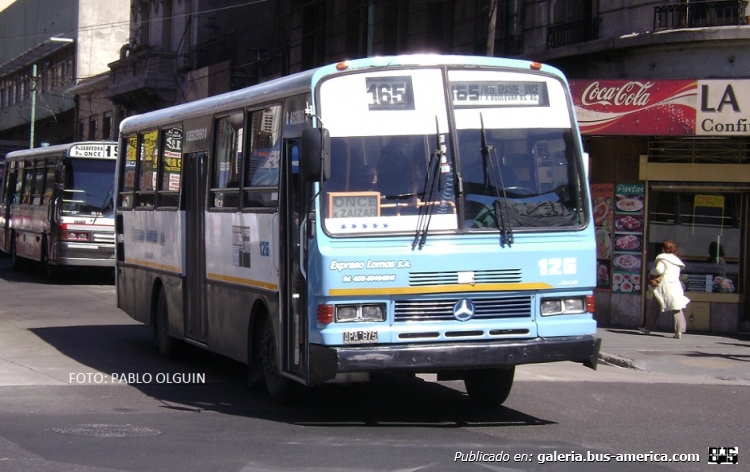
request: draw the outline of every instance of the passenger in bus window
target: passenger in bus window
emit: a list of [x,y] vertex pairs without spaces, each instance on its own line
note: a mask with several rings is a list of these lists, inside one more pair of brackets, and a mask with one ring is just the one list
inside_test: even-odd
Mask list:
[[353,177],[352,189],[358,191],[376,191],[378,186],[378,175],[377,170],[374,166],[366,165]]
[[333,138],[331,144],[331,173],[330,177],[326,183],[326,192],[341,192],[345,191],[358,190],[353,187],[353,183],[350,176],[352,169],[356,168],[359,160],[358,156],[344,138]]
[[394,136],[382,150],[380,158],[377,164],[378,189],[385,197],[410,196],[415,196],[423,186],[426,172],[426,162],[423,145],[419,145],[415,142],[410,146],[409,136]]

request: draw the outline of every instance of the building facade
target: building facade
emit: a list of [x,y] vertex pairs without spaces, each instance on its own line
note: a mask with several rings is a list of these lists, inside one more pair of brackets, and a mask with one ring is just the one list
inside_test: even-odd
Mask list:
[[[682,277],[690,303],[687,308],[688,330],[729,334],[748,330],[748,235],[750,215],[750,59],[747,51],[750,44],[749,8],[746,1],[603,1],[537,2],[536,14],[527,16],[524,55],[560,67],[571,81],[572,92],[591,165],[591,183],[597,194],[595,199],[597,222],[599,289],[597,295],[597,318],[601,326],[640,327],[647,311],[655,308],[645,278],[665,238],[677,242],[686,265]],[[662,319],[662,328],[671,329],[671,320]],[[571,10],[553,8],[565,4],[576,7]]]
[[[568,76],[590,159],[590,182],[596,194],[600,287],[597,291],[597,319],[601,326],[638,328],[652,302],[644,281],[663,239],[675,239],[687,264],[683,277],[691,303],[688,309],[689,330],[728,333],[747,330],[750,317],[746,296],[750,287],[748,258],[750,226],[750,114],[749,9],[745,0],[662,0],[442,0],[420,1],[386,0],[282,0],[259,2],[204,0],[130,0],[126,37],[106,50],[111,57],[108,77],[77,85],[78,113],[62,126],[70,136],[97,137],[108,121],[95,104],[112,103],[111,130],[116,130],[121,117],[213,95],[332,62],[367,56],[409,53],[471,54],[524,58],[553,64]],[[81,38],[76,36],[76,51],[70,63],[62,46],[44,54],[52,64],[63,63],[61,74],[52,73],[51,85],[70,77],[63,64],[83,65]],[[0,129],[19,130],[0,139],[25,139],[21,130],[28,126],[28,106],[10,112],[15,128],[1,122]],[[40,52],[5,70],[4,77],[23,77]],[[40,35],[12,57],[46,43],[48,29],[41,28]],[[3,97],[28,97],[28,91],[6,85]],[[59,1],[53,2],[72,12],[85,2]]]
[[[201,11],[193,21],[167,24],[153,3],[133,16],[131,43],[114,65],[109,95],[136,110],[159,103],[177,102],[350,58],[403,53],[428,53],[493,55],[534,59],[559,67],[570,78],[591,164],[591,183],[597,193],[597,210],[606,209],[605,217],[599,216],[600,259],[596,269],[601,275],[596,317],[601,326],[640,327],[652,297],[643,282],[663,239],[676,239],[688,264],[684,277],[691,303],[688,310],[689,329],[712,332],[734,332],[745,329],[750,318],[745,300],[748,284],[747,244],[749,195],[747,171],[750,128],[732,114],[741,114],[746,107],[750,66],[746,50],[750,40],[745,1],[543,0],[455,0],[433,1],[292,0],[263,3],[265,17],[253,10],[247,25],[271,40],[258,42],[258,36],[243,39],[229,27],[212,34],[206,27],[223,23],[208,3],[171,2],[172,12]],[[243,42],[243,47],[228,48],[226,57],[213,48],[208,62],[200,62],[202,48]],[[606,115],[636,117],[628,126],[621,121],[606,128],[596,121]],[[606,103],[607,94],[633,95],[627,109]],[[186,70],[183,88],[176,92],[163,84],[174,83],[173,70]],[[708,260],[711,242],[723,247],[722,265]],[[705,129],[705,115],[713,112],[723,125]],[[212,80],[224,77],[229,79],[212,88]],[[131,70],[153,71],[149,78]],[[193,39],[178,43],[177,36]]]
[[204,0],[131,0],[130,5],[130,28],[128,40],[118,46],[119,57],[110,64],[111,75],[106,96],[116,105],[121,107],[125,116],[183,103],[254,84],[266,80],[288,74],[286,28],[285,18],[289,15],[284,9],[288,2],[278,1],[257,2]]
[[0,13],[0,30],[4,40],[0,42],[0,139],[30,142],[28,146],[35,147],[45,143],[54,144],[73,141],[76,128],[76,102],[68,89],[89,78],[108,70],[108,63],[117,57],[117,49],[128,38],[128,0],[112,0],[104,3],[94,0],[17,0]]
[[[591,166],[591,184],[597,193],[598,225],[600,286],[597,291],[597,320],[601,326],[638,328],[655,302],[644,281],[664,239],[674,239],[680,247],[687,265],[682,277],[691,301],[687,314],[689,330],[728,333],[749,330],[750,314],[745,298],[748,291],[748,235],[750,228],[750,125],[750,55],[750,8],[744,0],[703,1],[585,0],[495,0],[411,2],[387,0],[372,2],[322,0],[291,2],[289,70],[295,71],[352,57],[420,52],[491,55],[526,58],[555,65],[569,76]],[[670,328],[671,320],[663,319],[662,328]],[[720,247],[712,258],[709,247]]]

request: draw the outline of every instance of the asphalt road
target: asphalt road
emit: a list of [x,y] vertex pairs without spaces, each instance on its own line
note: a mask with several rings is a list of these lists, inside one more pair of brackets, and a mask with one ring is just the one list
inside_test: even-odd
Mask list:
[[[191,348],[182,359],[167,362],[152,351],[150,329],[132,321],[116,308],[113,282],[102,276],[71,276],[52,284],[33,274],[18,274],[7,270],[7,259],[0,258],[0,471],[311,471],[355,471],[620,470],[625,471],[706,470],[709,446],[738,447],[740,451],[748,451],[750,387],[693,381],[687,376],[656,375],[605,365],[595,372],[570,363],[520,367],[514,389],[503,408],[481,411],[471,408],[460,382],[434,382],[428,377],[407,381],[325,387],[305,392],[292,407],[273,405],[263,393],[245,389],[243,365]],[[699,454],[698,463],[655,462],[663,454]],[[616,454],[644,454],[642,462],[615,462]],[[607,459],[611,462],[581,462],[577,459]],[[134,375],[130,384],[115,379]]]

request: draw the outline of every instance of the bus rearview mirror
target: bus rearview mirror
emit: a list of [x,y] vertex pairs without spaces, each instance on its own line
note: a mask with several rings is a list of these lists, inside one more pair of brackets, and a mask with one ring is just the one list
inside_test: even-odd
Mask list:
[[301,158],[300,167],[300,171],[304,180],[309,181],[324,181],[328,179],[330,175],[330,136],[327,128],[305,128],[302,133]]

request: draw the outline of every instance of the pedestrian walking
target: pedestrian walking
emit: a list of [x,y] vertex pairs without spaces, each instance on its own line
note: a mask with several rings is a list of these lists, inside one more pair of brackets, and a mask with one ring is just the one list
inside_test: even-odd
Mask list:
[[686,330],[686,323],[683,311],[690,300],[684,295],[683,286],[680,280],[680,274],[685,265],[680,259],[677,245],[671,240],[665,240],[662,246],[662,252],[655,259],[657,265],[649,272],[653,276],[661,276],[661,280],[654,290],[654,298],[659,302],[660,312],[654,315],[649,314],[644,327],[639,330],[645,334],[649,334],[655,327],[659,316],[663,313],[672,314],[675,336],[678,340]]

